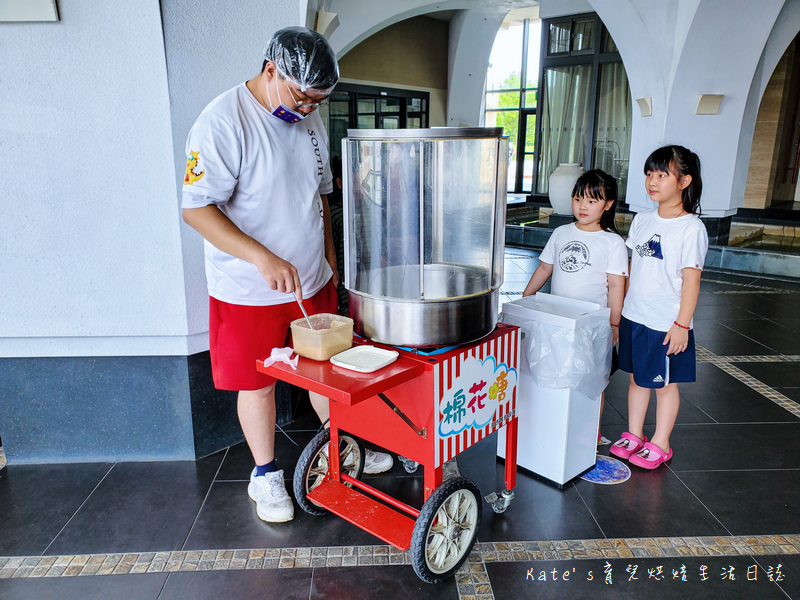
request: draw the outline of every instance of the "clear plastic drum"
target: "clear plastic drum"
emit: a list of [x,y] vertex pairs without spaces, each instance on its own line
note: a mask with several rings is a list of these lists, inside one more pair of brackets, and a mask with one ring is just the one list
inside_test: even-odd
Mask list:
[[497,289],[502,285],[505,217],[507,141],[500,129],[445,128],[422,130],[350,130],[343,144],[345,228],[345,280],[356,331],[370,339],[395,345],[424,346],[458,344],[480,338],[493,330],[497,317]]

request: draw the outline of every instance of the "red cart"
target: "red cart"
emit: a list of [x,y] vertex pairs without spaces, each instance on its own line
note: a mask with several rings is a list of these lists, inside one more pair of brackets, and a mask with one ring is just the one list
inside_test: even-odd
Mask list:
[[[505,490],[485,497],[496,512],[503,512],[511,501],[516,481],[517,397],[519,342],[518,327],[498,323],[496,329],[482,340],[431,356],[389,347],[401,352],[396,362],[373,373],[361,373],[301,357],[296,370],[280,362],[267,367],[259,360],[257,368],[268,375],[330,398],[330,428],[319,433],[305,448],[295,469],[293,485],[297,503],[310,514],[334,513],[401,550],[411,549],[413,569],[421,579],[435,584],[453,575],[467,558],[477,538],[482,509],[481,495],[475,483],[459,476],[443,482],[443,466],[449,460],[503,426],[507,426]],[[421,464],[424,470],[424,505],[418,510],[361,481],[364,451],[360,440],[367,440],[399,455],[407,471],[412,472]],[[340,452],[328,452],[328,448],[340,448]]]

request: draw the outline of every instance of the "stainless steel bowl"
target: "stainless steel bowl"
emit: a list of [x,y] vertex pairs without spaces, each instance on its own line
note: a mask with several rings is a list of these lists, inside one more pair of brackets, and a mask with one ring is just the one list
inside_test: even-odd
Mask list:
[[419,285],[419,265],[408,265],[400,267],[391,267],[370,272],[359,286],[370,293],[349,291],[350,312],[355,324],[354,329],[360,335],[380,343],[411,347],[456,345],[480,339],[492,331],[496,325],[498,312],[498,290],[488,290],[489,273],[485,270],[457,265],[427,265],[424,272],[425,300],[401,300],[403,296],[413,295]]

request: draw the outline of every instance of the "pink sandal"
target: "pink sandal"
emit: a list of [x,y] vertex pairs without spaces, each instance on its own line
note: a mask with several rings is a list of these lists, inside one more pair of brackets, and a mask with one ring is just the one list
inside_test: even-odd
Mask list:
[[652,443],[646,442],[643,448],[629,459],[630,463],[643,468],[651,470],[656,468],[671,459],[674,453],[671,448],[666,454],[661,448]]
[[618,441],[614,443],[610,449],[610,453],[622,459],[628,459],[633,455],[644,447],[648,441],[647,435],[642,439],[628,432],[624,432]]

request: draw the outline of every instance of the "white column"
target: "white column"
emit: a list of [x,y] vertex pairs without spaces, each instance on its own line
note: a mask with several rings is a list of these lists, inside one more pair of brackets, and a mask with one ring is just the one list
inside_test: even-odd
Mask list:
[[[163,15],[170,101],[172,154],[177,176],[173,178],[172,184],[175,195],[174,206],[179,206],[181,185],[186,163],[185,144],[189,129],[205,106],[219,94],[257,74],[263,62],[263,51],[274,31],[289,26],[304,25],[306,13],[301,10],[306,0],[243,0],[233,3],[210,0],[162,0],[161,11]],[[202,239],[198,233],[184,224],[178,215],[186,305],[186,326],[188,330],[188,355],[208,349],[208,303]]]
[[493,44],[498,30],[508,12],[507,7],[499,8],[487,8],[459,11],[450,24],[447,122],[448,126],[479,126],[481,119],[481,111],[488,64]]
[[[627,201],[635,211],[652,206],[643,191],[643,179],[638,177],[648,153],[661,145],[674,143],[688,147],[699,155],[702,163],[704,184],[702,210],[705,216],[720,217],[733,214],[742,202],[744,189],[740,171],[744,152],[749,157],[749,144],[760,94],[749,94],[765,46],[783,4],[782,0],[771,0],[755,3],[702,0],[641,1],[633,0],[590,0],[617,44],[627,71],[633,98],[652,97],[653,113],[652,117],[641,117],[636,107],[634,113]],[[723,94],[724,98],[717,115],[696,115],[695,111],[699,94]]]

